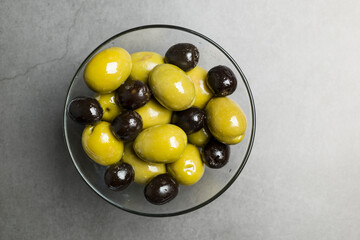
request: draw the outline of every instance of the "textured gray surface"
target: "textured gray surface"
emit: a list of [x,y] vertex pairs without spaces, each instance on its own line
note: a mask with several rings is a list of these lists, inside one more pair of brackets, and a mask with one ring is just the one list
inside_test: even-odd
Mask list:
[[[360,239],[360,149],[360,96],[360,46],[360,1],[288,1],[284,0],[266,1],[165,1],[51,1],[0,0],[0,239],[260,239]],[[174,24],[194,29],[212,38],[230,52],[248,77],[256,102],[258,119],[255,145],[248,163],[240,177],[225,194],[209,205],[192,213],[176,217],[159,219],[136,216],[117,209],[102,200],[82,181],[66,151],[62,136],[62,110],[67,88],[78,66],[91,50],[108,37],[129,28],[150,23]]]

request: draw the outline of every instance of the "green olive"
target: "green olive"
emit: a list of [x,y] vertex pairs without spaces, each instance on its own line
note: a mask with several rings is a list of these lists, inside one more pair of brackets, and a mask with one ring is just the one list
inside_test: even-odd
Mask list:
[[150,72],[156,65],[165,63],[164,62],[163,58],[161,55],[154,52],[138,52],[131,54],[132,66],[132,67],[130,75],[131,79],[136,80],[143,81],[141,82],[147,83],[148,77]]
[[209,140],[211,136],[207,129],[205,128],[203,128],[198,131],[192,134],[188,135],[188,138],[189,142],[199,147],[203,147]]
[[170,110],[177,111],[181,111],[190,108],[193,104],[195,100],[195,87],[193,82],[190,77],[187,76],[184,71],[174,65],[170,64],[162,64],[158,65],[151,71],[148,82],[151,90],[156,99],[165,107]]
[[184,151],[187,144],[187,136],[183,130],[177,126],[172,124],[164,124],[162,125],[157,125],[146,129],[141,132],[137,137],[134,142],[133,148],[136,154],[142,159],[149,162],[158,163],[170,163],[175,161],[179,159],[182,155]]
[[172,111],[169,110],[165,108],[154,99],[152,97],[149,102],[142,107],[135,110],[138,114],[139,113],[142,118],[143,125],[143,129],[153,126],[161,124],[165,124],[170,123],[172,115]]
[[166,169],[165,164],[153,163],[149,163],[142,160],[136,155],[133,149],[133,145],[134,144],[130,143],[125,146],[124,154],[122,160],[124,162],[130,164],[133,168],[135,172],[135,176],[134,181],[137,183],[142,184],[146,184],[154,177],[160,174],[166,173]]
[[197,107],[201,109],[205,107],[208,101],[212,98],[213,94],[211,90],[209,88],[206,83],[207,71],[202,68],[198,66],[195,67],[195,68],[191,70],[186,73],[193,81],[195,86],[196,98],[193,107]]
[[245,114],[237,103],[229,98],[225,97],[217,97],[210,100],[206,107],[207,125],[212,135],[219,141],[225,144],[237,144],[244,138],[247,124]]
[[115,99],[115,92],[111,92],[113,93],[103,94],[96,93],[94,97],[100,104],[103,110],[103,115],[102,120],[108,121],[110,122],[118,115],[123,111],[123,108],[116,104]]
[[94,56],[88,63],[85,68],[83,77],[85,81],[89,88],[96,92],[103,93],[109,93],[115,90],[129,77],[131,70],[132,66],[131,57],[129,53],[125,49],[117,47],[112,47],[101,51]]
[[191,185],[199,181],[203,175],[205,170],[203,162],[202,162],[200,153],[197,147],[191,144],[187,144],[184,152],[181,158],[175,162],[171,163],[167,165],[168,172],[172,175],[179,184],[186,185]]
[[106,166],[112,165],[120,160],[123,154],[124,145],[122,141],[118,140],[112,133],[109,122],[101,121],[93,125],[87,125],[83,131],[82,136],[82,145],[85,152],[93,161],[101,165]]

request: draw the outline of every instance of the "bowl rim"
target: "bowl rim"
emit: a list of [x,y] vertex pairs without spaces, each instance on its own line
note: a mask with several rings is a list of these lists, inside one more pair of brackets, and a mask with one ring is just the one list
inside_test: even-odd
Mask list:
[[[247,162],[251,152],[254,143],[256,127],[256,115],[254,98],[246,77],[240,67],[227,51],[214,41],[208,37],[196,31],[187,28],[174,25],[162,24],[152,24],[148,25],[144,25],[132,28],[121,32],[109,38],[103,42],[90,53],[79,66],[72,79],[67,91],[63,111],[63,135],[66,147],[71,158],[78,172],[87,185],[103,199],[114,206],[123,210],[137,215],[149,217],[167,217],[181,215],[194,211],[203,207],[216,199],[224,193],[235,181],[241,173]],[[69,100],[69,94],[75,79],[82,67],[93,55],[96,52],[106,44],[123,35],[133,32],[151,28],[163,28],[179,30],[195,35],[209,42],[224,54],[233,64],[240,75],[248,93],[248,95],[251,107],[252,121],[252,126],[249,144],[242,163],[228,183],[216,194],[207,200],[193,207],[180,211],[169,213],[146,213],[137,211],[123,207],[105,196],[92,185],[83,174],[73,156],[69,146],[67,133],[65,127],[67,115],[66,111]]]

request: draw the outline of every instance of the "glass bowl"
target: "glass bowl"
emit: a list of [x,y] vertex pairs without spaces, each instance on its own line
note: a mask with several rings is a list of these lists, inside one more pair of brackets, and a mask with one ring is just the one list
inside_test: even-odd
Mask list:
[[[177,26],[163,25],[149,25],[135,28],[122,32],[108,39],[90,53],[80,66],[75,74],[69,87],[65,103],[63,118],[64,135],[67,147],[74,164],[80,174],[85,181],[97,194],[110,203],[117,207],[129,212],[140,215],[157,217],[178,215],[193,211],[211,202],[225,192],[236,179],[244,167],[249,157],[254,140],[255,130],[255,107],[253,97],[248,83],[245,76],[236,62],[222,47],[207,37],[195,31]],[[72,99],[78,96],[95,96],[93,92],[86,86],[83,80],[83,72],[86,65],[93,56],[102,50],[114,46],[118,46],[127,50],[130,54],[139,51],[152,51],[164,55],[169,47],[180,42],[190,42],[199,48],[200,58],[198,65],[207,70],[218,65],[226,65],[232,69],[238,80],[238,85],[236,90],[230,97],[240,105],[247,118],[247,124],[246,136],[239,144],[231,146],[231,156],[227,165],[220,169],[211,169],[207,167],[201,181],[191,186],[181,186],[178,196],[169,203],[159,206],[148,203],[143,194],[144,186],[133,183],[126,190],[118,192],[109,190],[103,181],[106,168],[95,163],[85,154],[81,144],[81,137],[84,126],[76,123],[69,118],[67,112],[67,106]]]

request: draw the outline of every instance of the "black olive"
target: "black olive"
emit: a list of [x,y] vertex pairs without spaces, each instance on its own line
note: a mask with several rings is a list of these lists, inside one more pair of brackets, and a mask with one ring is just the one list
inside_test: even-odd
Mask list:
[[173,112],[172,120],[172,124],[173,123],[183,129],[186,134],[191,134],[195,132],[200,130],[204,125],[205,121],[205,117],[206,115],[204,111],[200,109],[195,107],[190,108],[183,111],[175,112]]
[[221,168],[226,165],[229,159],[230,155],[230,148],[229,146],[219,142],[214,139],[211,139],[205,146],[202,151],[202,157],[203,161],[208,167],[213,168]]
[[153,178],[146,186],[144,190],[144,193],[145,197],[149,202],[153,204],[160,205],[164,204],[170,201],[176,197],[178,193],[179,189],[179,185],[178,184],[170,175],[166,174],[162,174]]
[[112,121],[111,126],[112,133],[119,139],[123,141],[130,141],[134,140],[141,131],[143,126],[142,122],[142,118],[137,112],[128,110],[126,111],[125,111],[120,114]]
[[115,93],[117,105],[118,104],[126,109],[133,110],[139,108],[146,104],[150,99],[151,97],[151,93],[149,88],[145,83],[141,81],[128,79],[116,90],[116,95]]
[[225,66],[220,65],[210,69],[207,75],[207,84],[210,89],[215,93],[215,96],[227,96],[231,94],[236,90],[237,86],[237,80],[235,75],[231,69]]
[[68,114],[71,119],[79,123],[84,124],[92,124],[98,121],[100,121],[103,115],[103,110],[101,106],[97,100],[92,98],[86,97],[75,97],[70,103],[68,109]]
[[168,49],[165,55],[165,62],[168,63],[175,65],[182,69],[182,70],[186,72],[191,70],[192,69],[198,64],[199,58],[199,52],[197,48],[197,47],[192,44],[188,43],[179,43],[174,45]]
[[116,164],[109,166],[105,173],[104,178],[106,185],[112,190],[116,191],[123,190],[129,186],[134,180],[134,174],[135,176],[134,170],[131,165],[130,165],[126,163],[116,163]]

